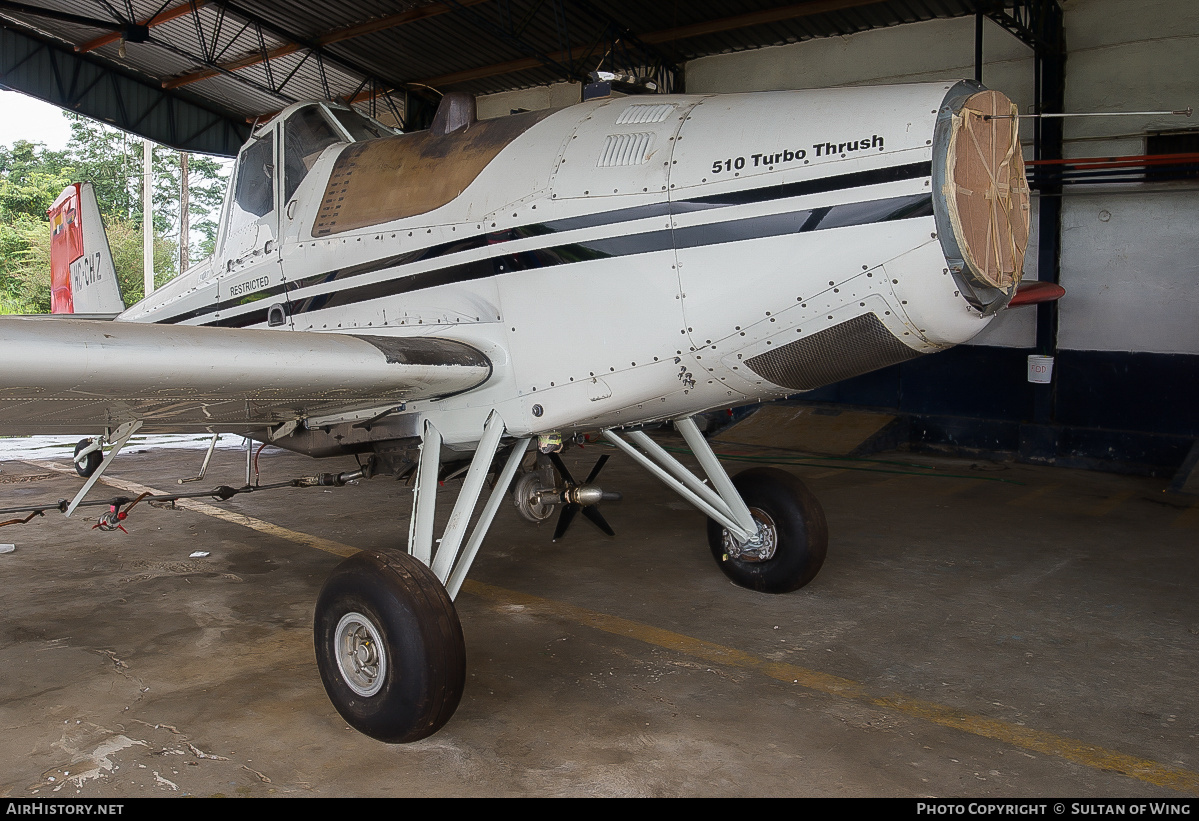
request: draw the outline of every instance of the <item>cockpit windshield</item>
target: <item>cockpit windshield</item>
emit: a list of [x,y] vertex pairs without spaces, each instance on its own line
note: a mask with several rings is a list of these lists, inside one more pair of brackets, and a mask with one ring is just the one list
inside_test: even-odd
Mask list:
[[284,123],[284,134],[285,200],[289,200],[325,148],[334,143],[342,141],[342,136],[326,118],[319,105],[311,105],[295,111]]
[[365,117],[353,110],[337,108],[332,111],[343,126],[351,135],[355,141],[362,141],[391,136],[395,136],[395,132]]

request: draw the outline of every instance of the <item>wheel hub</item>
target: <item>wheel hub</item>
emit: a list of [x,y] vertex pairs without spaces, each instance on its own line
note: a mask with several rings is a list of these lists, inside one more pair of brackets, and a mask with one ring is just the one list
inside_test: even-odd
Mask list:
[[738,543],[727,530],[723,531],[723,545],[725,554],[729,557],[744,562],[754,563],[768,561],[775,556],[778,546],[777,530],[773,519],[763,510],[756,508],[750,508],[750,512],[757,526],[757,532],[745,543]]
[[344,615],[337,625],[334,638],[336,659],[344,681],[357,694],[364,697],[374,696],[382,688],[387,672],[387,658],[383,649],[384,643],[377,627],[365,616],[355,611]]

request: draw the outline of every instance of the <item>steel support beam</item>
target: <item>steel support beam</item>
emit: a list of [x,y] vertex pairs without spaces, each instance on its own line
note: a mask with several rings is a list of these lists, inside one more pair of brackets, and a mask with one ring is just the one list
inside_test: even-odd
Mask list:
[[[1060,283],[1061,267],[1062,209],[1061,185],[1059,180],[1040,187],[1038,201],[1038,279],[1043,282]],[[1064,45],[1058,50],[1037,53],[1038,72],[1037,113],[1061,113],[1065,107],[1065,53]],[[1036,122],[1035,160],[1061,159],[1063,155],[1064,120],[1060,118],[1038,118]],[[1039,354],[1052,356],[1056,354],[1059,319],[1059,308],[1057,300],[1037,305],[1036,345]],[[1034,421],[1041,425],[1053,423],[1055,415],[1054,384],[1034,385]]]
[[1064,50],[1062,11],[1058,0],[979,0],[978,9],[1037,52],[1046,53]]
[[699,481],[691,477],[691,482],[685,483],[671,474],[677,470],[686,470],[675,459],[667,454],[665,462],[669,469],[663,467],[654,460],[664,451],[652,448],[648,456],[624,441],[614,430],[609,429],[601,433],[607,440],[629,456],[689,503],[720,524],[740,543],[746,543],[754,534],[756,529],[746,529],[739,524],[734,517],[726,500],[719,499],[719,505],[710,502],[712,492],[697,493],[688,485]]
[[558,72],[563,79],[576,79],[584,82],[588,79],[585,73],[573,68],[571,60],[567,60],[564,65],[555,55],[547,54],[526,41],[517,30],[494,22],[486,16],[459,0],[446,0],[458,13],[459,18],[467,22],[480,31],[494,37],[497,41],[506,43],[529,55],[537,64]]
[[[1067,54],[1062,10],[1058,0],[977,0],[976,52],[977,74],[981,80],[981,19],[985,15],[1029,46],[1034,51],[1034,87],[1035,109],[1037,114],[1057,114],[1065,111],[1065,67]],[[1038,233],[1037,260],[1039,281],[1058,284],[1060,280],[1061,218],[1062,206],[1060,177],[1038,185]],[[1034,123],[1034,161],[1062,159],[1064,119],[1038,117]],[[1037,304],[1036,348],[1038,355],[1056,355],[1060,305],[1055,300]],[[1055,397],[1053,384],[1033,385],[1032,420],[1038,425],[1050,425],[1055,419]]]
[[132,435],[144,425],[142,421],[138,420],[123,424],[114,431],[104,437],[110,441],[111,449],[75,496],[64,512],[66,517],[70,517],[79,504],[108,468]]
[[[338,30],[317,38],[314,43],[319,46],[325,46],[420,21],[452,11],[450,5],[434,4],[413,9],[366,23]],[[224,71],[234,71],[247,67],[260,64],[266,59],[275,59],[303,49],[303,44],[289,43],[270,50],[264,54],[253,54],[240,59],[222,63],[216,68],[203,69],[168,80],[163,84],[165,88],[176,88],[218,75]],[[488,0],[459,0],[460,5],[467,6],[477,4]]]
[[118,69],[87,54],[77,54],[68,46],[0,21],[0,84],[63,108],[110,124],[180,150],[233,157],[249,135],[250,129],[243,116],[201,103],[190,95],[165,90],[133,73]]
[[756,531],[756,524],[750,511],[708,442],[698,428],[692,416],[674,420],[675,429],[682,435],[722,500],[728,505],[732,518],[748,531]]
[[[1065,109],[1066,48],[1062,8],[1057,0],[1011,0],[990,4],[999,7],[985,10],[989,17],[1031,47],[1034,52],[1034,85],[1035,109],[1038,114],[1062,113]],[[1060,283],[1061,216],[1062,206],[1060,182],[1052,181],[1038,186],[1038,236],[1037,259],[1039,281]],[[1038,117],[1034,124],[1034,160],[1060,160],[1063,155],[1064,119]],[[1040,355],[1056,355],[1059,320],[1059,306],[1056,300],[1037,305],[1036,349]],[[1052,424],[1055,416],[1053,384],[1033,385],[1032,420],[1039,425]],[[980,13],[988,4],[980,2]]]
[[878,4],[880,0],[809,0],[790,5],[757,11],[638,35],[641,41],[648,44],[659,44],[754,26],[774,23],[865,6]]
[[[631,35],[644,47],[666,44],[681,40],[748,27],[877,4],[880,0],[811,0],[777,8],[737,15],[690,25]],[[537,57],[522,58],[422,79],[416,82],[434,87],[439,87],[539,68],[549,64],[572,63],[592,51],[592,46],[578,46]]]
[[127,24],[118,20],[107,20],[79,15],[55,9],[4,0],[0,0],[0,12],[10,12],[18,14],[70,23],[83,26],[116,32],[118,37]]
[[[350,57],[332,53],[318,43],[299,37],[268,19],[253,13],[235,3],[225,0],[222,5],[230,14],[245,21],[258,30],[259,36],[264,32],[287,43],[293,43],[316,54],[320,63],[327,63],[340,70],[375,83],[377,88],[389,90],[400,84],[389,78],[381,78],[359,65]],[[226,72],[218,66],[209,66],[236,78],[236,73]],[[262,56],[269,58],[269,54],[262,48]]]
[[506,426],[499,414],[493,411],[485,424],[484,431],[459,492],[430,568],[444,584],[448,584],[449,576],[456,560],[468,526]]
[[[150,18],[140,21],[136,25],[141,28],[150,29],[192,13],[207,4],[208,0],[185,0],[180,5],[163,11]],[[76,52],[89,52],[101,47],[122,40],[123,32],[115,32],[94,39],[76,47]]]

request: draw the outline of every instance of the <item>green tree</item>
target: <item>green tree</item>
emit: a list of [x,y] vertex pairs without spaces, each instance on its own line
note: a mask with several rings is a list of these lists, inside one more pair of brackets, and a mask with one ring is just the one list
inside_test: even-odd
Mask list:
[[18,140],[12,148],[0,147],[0,308],[7,312],[43,312],[49,310],[49,254],[50,228],[46,212],[63,188],[70,183],[73,170],[68,164],[65,152],[49,152],[43,145]]
[[[126,305],[131,305],[144,298],[143,253],[143,239],[141,226],[129,221],[112,220],[105,226],[122,296]],[[160,287],[175,276],[178,256],[178,244],[157,233],[154,241],[154,256],[155,288]]]
[[189,191],[190,259],[193,263],[213,254],[214,250],[219,217],[230,174],[231,164],[207,156],[191,154],[189,158]]
[[[142,200],[142,178],[144,141],[96,121],[72,113],[63,113],[70,121],[72,137],[67,153],[74,163],[77,178],[93,182],[101,212],[108,218],[118,216],[141,224]],[[210,157],[192,154],[189,158],[189,224],[193,250],[189,257],[193,261],[210,253],[229,173],[225,163]],[[154,181],[153,203],[155,232],[178,239],[180,228],[180,201],[181,181],[179,153],[173,149],[156,145],[153,158]]]
[[[66,151],[49,151],[44,145],[18,140],[11,148],[0,145],[0,311],[8,313],[46,313],[50,307],[50,228],[46,211],[66,186],[79,180],[92,182],[106,227],[123,298],[129,306],[143,297],[141,185],[143,140],[100,123],[64,111],[71,123],[72,137]],[[178,151],[156,146],[154,153],[154,257],[156,286],[167,282],[178,271],[180,168]],[[228,175],[227,165],[206,156],[190,156],[189,190],[190,260],[210,253],[215,238],[216,222]]]
[[69,122],[72,135],[66,152],[71,158],[76,177],[73,182],[87,181],[93,184],[100,210],[106,218],[135,219],[140,221],[141,206],[140,193],[141,159],[141,140],[126,133],[80,115],[64,112],[64,116]]
[[70,183],[74,170],[68,163],[65,152],[51,152],[41,144],[20,140],[10,149],[0,146],[0,218],[8,219],[21,215],[44,219],[48,208],[64,187]]
[[49,223],[26,214],[19,214],[13,219],[0,222],[0,308],[6,313],[45,313],[50,311],[50,236]]

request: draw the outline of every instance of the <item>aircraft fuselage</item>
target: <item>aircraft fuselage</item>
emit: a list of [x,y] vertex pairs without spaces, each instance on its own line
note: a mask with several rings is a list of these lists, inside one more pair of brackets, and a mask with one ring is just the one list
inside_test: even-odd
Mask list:
[[[226,203],[216,256],[124,313],[122,320],[359,334],[438,337],[464,341],[488,355],[494,372],[482,386],[454,396],[411,404],[379,421],[376,431],[354,428],[355,445],[416,434],[423,414],[434,410],[447,445],[476,443],[488,413],[497,409],[512,435],[599,429],[675,417],[792,394],[961,343],[983,329],[994,312],[963,277],[957,246],[968,229],[945,214],[946,121],[976,85],[940,84],[724,95],[626,97],[478,122],[442,134],[427,132],[326,146],[296,185],[284,174],[274,174],[270,196],[254,207],[247,182],[258,169],[301,168],[289,152],[292,108],[261,129],[244,151]],[[306,422],[315,434],[298,447],[317,454],[337,449],[327,437],[390,409],[381,408]]]

